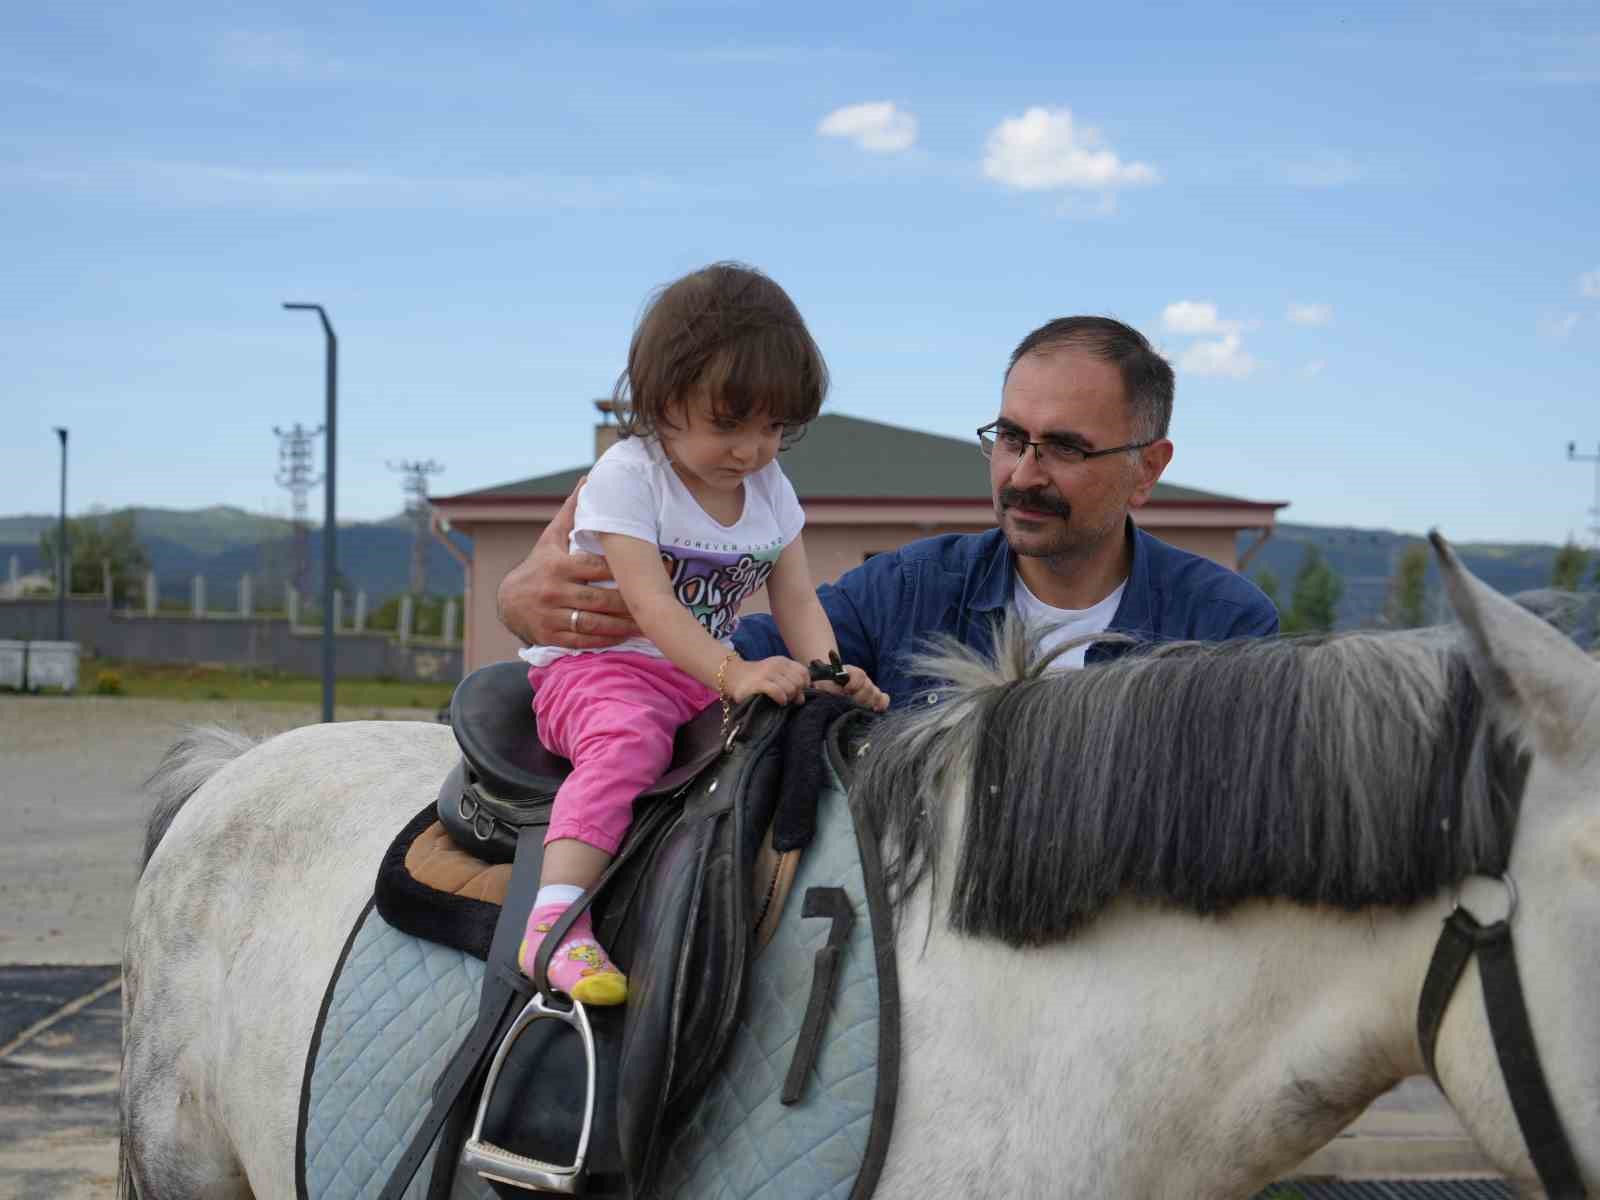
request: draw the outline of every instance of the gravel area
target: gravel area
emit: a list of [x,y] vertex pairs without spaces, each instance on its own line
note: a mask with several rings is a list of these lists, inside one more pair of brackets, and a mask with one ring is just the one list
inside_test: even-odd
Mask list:
[[[186,724],[217,723],[262,737],[319,721],[320,707],[263,703],[158,701],[108,697],[0,695],[0,894],[0,964],[118,963],[150,802],[140,787]],[[339,719],[433,720],[433,709],[338,709]]]

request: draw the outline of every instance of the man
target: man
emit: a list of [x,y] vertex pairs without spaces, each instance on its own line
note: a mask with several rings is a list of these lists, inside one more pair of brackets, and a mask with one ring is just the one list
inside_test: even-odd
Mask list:
[[[1145,503],[1174,453],[1168,432],[1174,387],[1172,368],[1135,329],[1108,318],[1078,316],[1055,320],[1030,333],[1015,349],[1005,375],[999,417],[979,430],[980,449],[987,455],[998,528],[982,534],[941,534],[874,557],[819,591],[845,661],[860,665],[899,706],[915,700],[928,685],[909,670],[909,659],[933,634],[947,634],[981,653],[991,648],[994,626],[1011,609],[1045,634],[1043,648],[1107,629],[1145,641],[1214,640],[1277,633],[1278,612],[1264,594],[1239,575],[1140,531],[1128,514]],[[566,553],[574,503],[571,497],[525,561],[505,577],[497,596],[502,623],[524,640],[576,648],[597,648],[636,632],[616,591],[587,585],[610,577],[602,558]],[[734,644],[747,659],[787,653],[770,618],[758,613],[741,621]],[[1100,643],[1068,651],[1054,665],[1081,667],[1126,651],[1126,645]]]

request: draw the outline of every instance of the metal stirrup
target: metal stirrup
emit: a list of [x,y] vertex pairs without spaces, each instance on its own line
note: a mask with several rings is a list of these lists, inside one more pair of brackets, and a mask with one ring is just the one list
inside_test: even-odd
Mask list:
[[[535,994],[510,1026],[492,1062],[480,1100],[472,1132],[462,1148],[460,1162],[463,1169],[475,1171],[484,1178],[535,1191],[576,1194],[581,1186],[595,1110],[597,1065],[593,1035],[582,1003],[574,1000],[570,1010],[548,1006],[541,995]],[[571,1164],[552,1164],[520,1155],[483,1140],[483,1126],[497,1081],[512,1044],[533,1022],[543,1019],[554,1019],[570,1025],[578,1032],[584,1047],[587,1068],[586,1095],[583,1122],[574,1160]]]

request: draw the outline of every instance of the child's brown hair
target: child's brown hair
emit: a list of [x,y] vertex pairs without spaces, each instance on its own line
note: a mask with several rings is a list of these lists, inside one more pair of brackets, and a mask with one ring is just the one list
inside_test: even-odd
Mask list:
[[787,425],[784,443],[789,444],[818,413],[830,384],[825,361],[792,300],[779,285],[753,267],[734,262],[718,262],[678,279],[653,295],[640,319],[613,394],[622,436],[654,436],[663,428],[680,428],[691,388],[703,385],[717,415],[740,420],[765,413]]

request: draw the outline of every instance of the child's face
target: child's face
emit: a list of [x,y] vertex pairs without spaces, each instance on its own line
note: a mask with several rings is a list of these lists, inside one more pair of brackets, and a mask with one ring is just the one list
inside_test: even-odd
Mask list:
[[739,421],[718,413],[709,396],[697,388],[682,405],[677,429],[662,428],[658,436],[670,460],[681,470],[714,491],[737,492],[746,477],[766,466],[776,457],[785,428],[783,422],[759,412]]

